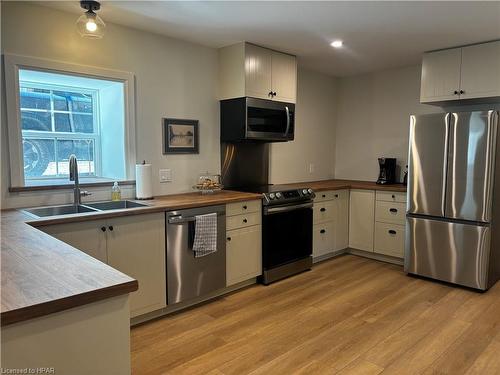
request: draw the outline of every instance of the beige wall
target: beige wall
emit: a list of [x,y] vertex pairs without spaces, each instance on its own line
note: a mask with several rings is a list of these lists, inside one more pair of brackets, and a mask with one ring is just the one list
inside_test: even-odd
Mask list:
[[[336,79],[322,74],[299,68],[297,100],[295,140],[292,142],[271,144],[270,183],[281,183],[319,180],[333,177],[334,169],[335,137],[336,95]],[[310,172],[310,164],[313,164],[313,171]]]
[[[76,33],[75,22],[77,15],[31,4],[18,2],[4,3],[2,5],[2,53],[9,53],[132,72],[136,79],[136,152],[138,161],[146,160],[153,164],[154,194],[158,195],[189,191],[200,172],[220,172],[219,127],[219,112],[216,94],[217,84],[217,51],[213,49],[174,39],[108,23],[105,37],[101,40],[90,40],[82,38]],[[334,144],[333,139],[333,115],[334,79],[321,74],[300,70],[298,81],[298,101],[296,142],[272,146],[271,177],[274,182],[294,181],[329,178],[333,175]],[[161,152],[161,117],[191,118],[200,120],[200,155],[163,156]],[[8,192],[9,179],[6,125],[3,107],[2,112],[2,201],[2,208],[62,203],[71,201],[71,191],[13,194]],[[159,168],[172,168],[173,182],[164,184],[158,183],[158,172]],[[109,188],[94,189],[92,200],[109,198]],[[126,197],[134,196],[134,190],[124,188],[121,193]],[[312,161],[315,165],[314,173],[309,174],[309,165]]]
[[[4,52],[131,72],[135,74],[136,82],[136,151],[138,160],[144,159],[153,164],[155,172],[154,194],[158,195],[187,189],[193,184],[195,176],[200,172],[217,169],[219,163],[219,119],[215,88],[217,76],[217,55],[214,49],[204,47],[112,24],[107,25],[106,36],[101,40],[90,40],[82,38],[76,33],[75,26],[76,15],[30,4],[10,3],[2,5],[2,48]],[[200,155],[163,156],[161,152],[161,117],[195,118],[200,121]],[[36,195],[8,194],[4,183],[2,189],[3,207],[37,203]],[[172,168],[174,182],[160,185],[157,177],[159,168]],[[47,203],[66,198],[53,196],[45,199],[41,203]],[[6,160],[2,156],[2,169],[6,169]],[[7,175],[3,173],[2,178],[3,183]]]
[[406,164],[408,147],[409,115],[414,114],[441,112],[440,107],[419,104],[420,82],[420,66],[413,66],[358,76],[338,79],[336,131],[335,144],[335,177],[340,178],[360,180],[376,180],[378,176],[378,165],[377,158],[381,156],[390,157],[396,157],[403,170]]

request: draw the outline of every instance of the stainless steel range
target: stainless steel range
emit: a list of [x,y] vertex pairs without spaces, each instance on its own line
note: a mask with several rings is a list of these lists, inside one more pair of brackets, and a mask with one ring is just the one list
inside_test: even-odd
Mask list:
[[310,269],[312,265],[312,244],[313,204],[314,192],[309,188],[293,189],[280,185],[265,185],[256,187],[240,188],[240,190],[261,193],[263,198],[262,221],[262,244],[263,274],[260,280],[264,285]]
[[314,191],[306,187],[292,189],[286,185],[272,185],[268,184],[269,176],[269,144],[265,142],[221,142],[221,166],[222,182],[226,189],[262,193],[262,244],[263,274],[260,279],[261,283],[267,284],[300,272],[310,269],[312,265],[313,206]]

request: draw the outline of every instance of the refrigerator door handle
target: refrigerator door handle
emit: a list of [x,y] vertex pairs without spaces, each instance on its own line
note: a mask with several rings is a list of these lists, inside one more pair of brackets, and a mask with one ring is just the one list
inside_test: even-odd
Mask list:
[[[442,192],[441,197],[442,199],[441,204],[441,208],[442,216],[446,216],[446,201],[447,177],[449,157],[450,143],[449,145],[450,139],[450,130],[452,127],[451,121],[456,121],[456,117],[452,113],[446,113],[446,117],[445,140],[444,141],[445,146],[444,149],[444,154],[443,173]],[[452,116],[453,115],[453,119]]]

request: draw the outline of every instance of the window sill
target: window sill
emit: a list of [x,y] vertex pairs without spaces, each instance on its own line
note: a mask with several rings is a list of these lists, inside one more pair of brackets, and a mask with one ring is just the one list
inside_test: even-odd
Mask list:
[[[73,189],[74,185],[73,181],[67,181],[48,180],[44,181],[31,182],[37,185],[29,185],[17,187],[9,187],[9,192],[13,193],[20,192],[38,191],[57,190],[68,190]],[[106,179],[101,179],[96,178],[92,179],[82,179],[80,182],[80,187],[83,188],[101,187],[112,186],[116,180]],[[135,185],[135,180],[127,180],[123,181],[118,181],[120,186],[127,185]]]

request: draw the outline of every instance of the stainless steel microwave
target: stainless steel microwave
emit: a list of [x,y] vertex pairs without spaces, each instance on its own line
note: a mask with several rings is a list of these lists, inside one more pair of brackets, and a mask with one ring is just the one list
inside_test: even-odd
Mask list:
[[275,142],[280,142],[289,141],[294,139],[295,122],[295,105],[291,103],[282,102],[246,97],[223,100],[220,103],[221,129],[221,141],[226,142],[256,141]]

